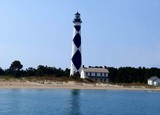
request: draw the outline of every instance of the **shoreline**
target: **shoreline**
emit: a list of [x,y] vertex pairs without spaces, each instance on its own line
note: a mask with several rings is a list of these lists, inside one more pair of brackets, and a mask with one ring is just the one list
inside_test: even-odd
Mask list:
[[160,91],[160,87],[150,88],[149,88],[142,86],[125,86],[115,85],[99,83],[91,83],[93,84],[85,83],[79,83],[71,81],[67,82],[40,82],[42,81],[36,82],[32,82],[28,81],[22,82],[17,82],[13,81],[15,82],[4,81],[0,81],[0,89],[85,89],[106,90],[134,90],[155,91]]

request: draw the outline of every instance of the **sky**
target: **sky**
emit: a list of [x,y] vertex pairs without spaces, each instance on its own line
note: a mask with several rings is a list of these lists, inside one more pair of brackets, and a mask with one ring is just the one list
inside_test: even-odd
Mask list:
[[121,67],[129,66],[134,67],[156,67],[160,68],[160,0],[0,0],[0,67],[4,69],[8,68],[14,60],[19,60],[25,68],[32,67],[36,67],[39,65],[45,65],[60,68],[70,68],[73,27],[74,14],[78,11],[81,15],[82,23],[81,35],[82,39],[82,55],[83,65],[88,66],[98,66]]

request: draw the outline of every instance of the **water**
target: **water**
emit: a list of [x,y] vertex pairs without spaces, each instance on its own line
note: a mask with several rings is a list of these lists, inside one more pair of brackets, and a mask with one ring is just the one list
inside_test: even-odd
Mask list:
[[134,91],[112,90],[79,90],[47,89],[0,89],[0,115],[160,115],[160,92],[150,91]]

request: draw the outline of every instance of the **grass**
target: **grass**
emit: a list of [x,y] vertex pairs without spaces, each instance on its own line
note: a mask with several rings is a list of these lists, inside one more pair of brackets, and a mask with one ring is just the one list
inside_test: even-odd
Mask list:
[[138,83],[117,83],[117,85],[119,85],[129,87],[135,86],[133,87],[139,87],[152,88],[157,88],[154,86],[152,86],[145,83],[141,83],[137,82]]
[[0,80],[1,82],[5,81],[14,82],[19,82],[17,81],[21,82],[28,81],[34,82],[39,81],[47,81],[56,82],[54,81],[65,82],[71,81],[80,82],[84,82],[86,81],[80,78],[65,77],[58,77],[52,76],[48,76],[36,77],[38,76],[25,77],[17,78],[9,76],[0,76]]
[[[99,83],[90,79],[83,79],[76,77],[62,77],[48,76],[36,77],[38,76],[26,77],[17,78],[10,76],[0,76],[0,82],[23,82],[28,81],[33,82],[44,81],[42,82],[46,81],[57,82],[55,81],[61,82],[65,82],[74,81],[80,83]],[[155,88],[155,86],[151,86],[146,84],[147,83],[115,83],[117,84],[113,83],[109,83],[115,85],[119,85],[129,87],[135,86],[136,87],[142,87],[151,88]]]

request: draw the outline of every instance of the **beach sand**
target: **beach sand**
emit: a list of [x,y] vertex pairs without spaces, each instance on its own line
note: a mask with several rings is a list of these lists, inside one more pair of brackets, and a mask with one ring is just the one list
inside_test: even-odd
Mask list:
[[72,81],[64,82],[60,82],[56,81],[58,82],[42,81],[35,82],[25,81],[11,81],[13,82],[7,81],[0,81],[0,88],[3,89],[17,89],[21,88],[28,89],[95,89],[112,90],[147,90],[160,91],[160,87],[151,88],[143,86],[124,86],[108,84],[98,83],[79,83]]

